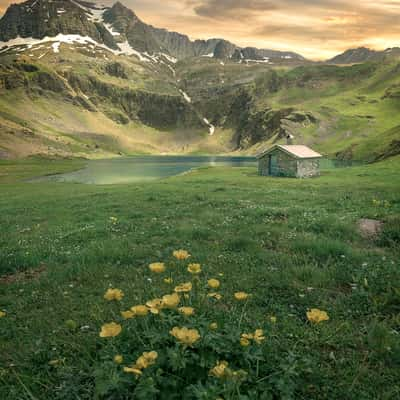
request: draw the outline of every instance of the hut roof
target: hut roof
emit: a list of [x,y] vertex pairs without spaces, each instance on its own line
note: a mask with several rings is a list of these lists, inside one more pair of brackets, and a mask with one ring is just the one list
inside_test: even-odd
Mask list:
[[302,159],[315,158],[319,158],[323,157],[322,155],[316,152],[310,148],[304,145],[275,145],[258,155],[257,158],[261,158],[267,154],[278,148],[287,153],[295,157],[296,158]]

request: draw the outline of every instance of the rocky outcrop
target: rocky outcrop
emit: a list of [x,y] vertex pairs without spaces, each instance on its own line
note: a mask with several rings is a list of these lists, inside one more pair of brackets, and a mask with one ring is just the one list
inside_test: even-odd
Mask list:
[[[98,109],[103,109],[106,115],[110,116],[121,123],[126,123],[125,116],[132,120],[140,121],[144,124],[160,129],[176,129],[188,127],[195,128],[205,127],[204,123],[189,104],[178,93],[176,96],[153,93],[116,86],[99,80],[92,76],[83,76],[69,71],[65,76],[73,89],[85,93],[90,96],[90,101],[98,105]],[[110,104],[114,112],[109,113]]]
[[267,49],[258,49],[254,47],[248,47],[244,48],[237,48],[233,54],[232,59],[236,61],[245,60],[256,60],[262,61],[268,59],[281,59],[301,61],[305,61],[305,58],[298,54],[293,52],[288,52],[271,50]]
[[89,17],[87,11],[76,2],[65,0],[57,0],[53,1],[45,0],[30,0],[19,4],[12,4],[7,10],[0,22],[0,41],[6,42],[19,36],[23,38],[32,38],[41,39],[47,36],[53,37],[59,34],[77,34],[83,36],[88,36],[97,42],[106,44],[112,48],[118,48],[111,34],[106,30],[102,24],[94,23]]

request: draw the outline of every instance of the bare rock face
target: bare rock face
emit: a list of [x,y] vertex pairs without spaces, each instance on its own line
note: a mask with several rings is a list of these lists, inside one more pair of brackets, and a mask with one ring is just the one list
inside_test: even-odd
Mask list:
[[0,41],[6,42],[19,36],[23,38],[31,37],[38,39],[42,39],[47,36],[53,37],[59,34],[77,34],[83,36],[88,36],[100,43],[105,43],[110,47],[117,49],[117,46],[111,34],[101,25],[94,22],[90,17],[88,10],[78,2],[63,0],[30,0],[19,4],[12,4],[7,10],[0,22]]
[[383,222],[378,220],[370,219],[360,219],[358,222],[358,228],[362,236],[368,239],[372,239],[378,236],[382,230],[383,226]]

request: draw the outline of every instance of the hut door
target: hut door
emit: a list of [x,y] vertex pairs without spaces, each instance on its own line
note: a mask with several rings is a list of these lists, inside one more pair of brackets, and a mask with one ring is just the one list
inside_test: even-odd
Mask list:
[[276,154],[270,154],[268,157],[268,174],[272,176],[277,175],[277,158]]

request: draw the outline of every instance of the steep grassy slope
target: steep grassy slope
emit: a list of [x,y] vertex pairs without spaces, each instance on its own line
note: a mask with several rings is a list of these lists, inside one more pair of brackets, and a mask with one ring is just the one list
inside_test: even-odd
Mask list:
[[[7,168],[6,184],[0,184],[0,276],[0,310],[6,313],[0,320],[0,399],[91,399],[190,400],[222,398],[240,400],[246,394],[251,400],[272,399],[336,400],[340,399],[387,400],[400,397],[399,297],[400,217],[399,158],[367,166],[331,171],[314,180],[299,180],[258,177],[255,168],[211,168],[153,183],[128,185],[104,186],[44,183],[36,184],[16,182],[18,177],[36,176],[39,171],[59,171],[67,168],[66,163],[0,163],[0,172]],[[195,316],[185,318],[173,310],[125,321],[119,311],[172,291],[175,285],[192,279],[187,270],[187,262],[175,263],[170,254],[178,248],[186,248],[192,255],[189,261],[203,264],[197,290],[204,291],[208,277],[220,279],[222,299],[218,302],[208,299],[200,303],[190,294],[186,304],[195,306]],[[247,374],[238,391],[229,392],[229,383],[208,375],[217,360],[228,360],[230,368],[246,370]],[[183,349],[168,332],[167,324],[200,328],[202,339],[192,348]],[[158,362],[137,379],[123,371],[124,366],[132,364],[142,352],[155,349],[159,355]],[[385,223],[382,235],[374,240],[361,236],[357,228],[358,218],[377,218]],[[240,334],[258,328],[264,329],[266,339],[260,346],[240,347]],[[166,261],[168,274],[173,272],[174,286],[162,282],[165,275],[152,275],[146,266],[155,261]],[[112,339],[99,338],[101,324],[114,320],[122,325],[122,335]],[[306,311],[312,307],[327,311],[330,319],[319,324],[307,323]],[[121,302],[108,302],[102,297],[109,287],[121,288],[126,295]],[[233,293],[240,290],[252,294],[245,305],[234,301]],[[116,354],[124,355],[122,366],[112,361]],[[218,322],[218,329],[212,332],[207,328],[210,321]]]
[[141,63],[134,57],[115,56],[109,52],[97,47],[61,44],[59,53],[54,52],[51,43],[32,47],[21,54],[12,51],[1,55],[0,78],[0,124],[3,134],[0,140],[0,152],[5,156],[25,156],[30,154],[69,155],[99,157],[121,153],[199,152],[222,152],[227,149],[222,139],[209,137],[209,129],[195,109],[187,102],[179,91],[167,63]]
[[400,98],[398,89],[400,82],[400,63],[392,60],[380,63],[369,63],[344,67],[324,65],[300,66],[295,68],[229,64],[224,65],[211,61],[203,61],[195,63],[191,66],[184,65],[177,71],[181,78],[181,83],[192,97],[195,104],[215,125],[229,127],[236,132],[233,138],[235,145],[247,152],[255,152],[269,144],[283,139],[287,133],[294,134],[296,143],[306,143],[331,156],[346,158],[370,160],[398,152]]

